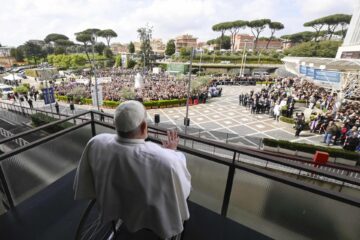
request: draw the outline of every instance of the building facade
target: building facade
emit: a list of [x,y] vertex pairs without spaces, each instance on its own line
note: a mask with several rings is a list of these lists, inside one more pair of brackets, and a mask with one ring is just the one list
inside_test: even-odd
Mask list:
[[[235,36],[234,51],[242,51],[246,49],[247,51],[249,50],[253,50],[255,46],[255,37],[251,35],[247,34],[238,34]],[[270,41],[268,46],[267,48],[268,40],[265,40],[259,39],[256,46],[256,50],[266,50],[264,49],[273,50],[282,50],[283,48],[283,44],[282,40],[274,39]]]
[[128,44],[114,43],[113,42],[110,46],[111,51],[115,54],[119,54],[128,53]]
[[179,52],[181,48],[196,48],[197,46],[197,38],[193,37],[192,35],[186,34],[185,35],[177,36],[175,40],[176,52]]
[[352,16],[352,18],[343,44],[338,50],[336,58],[339,59],[360,59],[360,30],[359,32],[360,26],[360,3],[358,3]]

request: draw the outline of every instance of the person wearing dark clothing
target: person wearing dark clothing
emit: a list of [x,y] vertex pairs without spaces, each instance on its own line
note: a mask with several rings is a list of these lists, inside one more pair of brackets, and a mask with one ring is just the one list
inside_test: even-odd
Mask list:
[[305,123],[305,119],[303,113],[300,115],[298,115],[296,120],[295,127],[296,129],[295,136],[299,136],[301,131],[304,129]]
[[358,137],[356,132],[352,132],[354,133],[349,137],[346,140],[343,148],[346,150],[351,151],[355,151],[360,142],[360,139]]
[[33,102],[30,97],[27,101],[28,103],[30,108],[33,109]]
[[59,105],[57,101],[55,104],[56,113],[59,115],[60,111],[59,110]]

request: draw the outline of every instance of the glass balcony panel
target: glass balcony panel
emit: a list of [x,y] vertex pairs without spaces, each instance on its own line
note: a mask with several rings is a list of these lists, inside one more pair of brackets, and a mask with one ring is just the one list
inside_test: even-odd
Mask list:
[[77,167],[78,162],[81,156],[83,150],[86,144],[91,137],[91,129],[89,125],[66,134],[35,147],[8,158],[0,162],[2,167],[12,196],[15,204],[17,204],[30,197]]
[[248,227],[275,239],[360,239],[360,208],[355,207],[329,198],[281,183],[250,173],[240,170],[236,170],[230,201],[228,212],[228,217]]
[[228,167],[214,162],[208,161],[202,158],[189,154],[185,154],[187,159],[187,165],[191,175],[192,191],[190,195],[190,200],[217,213],[221,212],[222,203],[226,184],[228,171]]

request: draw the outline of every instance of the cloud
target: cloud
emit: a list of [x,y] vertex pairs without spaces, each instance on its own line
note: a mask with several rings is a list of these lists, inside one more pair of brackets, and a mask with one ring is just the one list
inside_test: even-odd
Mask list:
[[[148,24],[154,28],[153,38],[161,38],[165,41],[181,34],[188,33],[193,35],[204,41],[217,37],[218,33],[212,31],[211,26],[219,22],[236,20],[240,19],[249,20],[260,18],[267,18],[284,23],[285,29],[277,35],[281,35],[305,30],[303,23],[312,19],[335,13],[346,13],[351,14],[357,2],[356,0],[270,0],[228,0],[224,1],[212,0],[144,0],[140,1],[130,0],[38,0],[9,0],[2,4],[0,19],[0,44],[16,46],[30,39],[44,39],[48,33],[62,33],[74,40],[74,33],[89,28],[112,28],[118,33],[118,38],[112,40],[118,42],[137,41],[137,29]],[[264,36],[269,33],[265,30]],[[248,29],[243,31],[251,33]]]

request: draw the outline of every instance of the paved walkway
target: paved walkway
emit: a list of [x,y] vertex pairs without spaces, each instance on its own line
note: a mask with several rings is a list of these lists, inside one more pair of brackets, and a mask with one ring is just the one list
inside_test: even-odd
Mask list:
[[[247,108],[239,105],[238,96],[241,92],[247,93],[251,90],[259,90],[262,86],[223,86],[223,97],[209,99],[207,104],[194,105],[189,107],[189,113],[191,130],[189,133],[210,139],[256,146],[261,138],[270,138],[288,140],[294,142],[300,142],[312,144],[319,144],[322,139],[321,135],[309,133],[308,131],[303,131],[300,137],[295,137],[295,132],[291,124],[276,121],[267,114],[251,114]],[[148,115],[149,121],[153,122],[155,114],[160,114],[161,125],[165,127],[172,127],[175,125],[179,127],[183,127],[183,120],[185,116],[186,107],[173,107],[175,108],[155,109],[148,110]],[[96,109],[96,107],[87,105],[75,105],[76,113],[80,113],[87,110]],[[34,101],[34,107],[45,110],[50,111],[50,106],[45,106],[42,100]],[[70,114],[69,104],[59,102],[61,113]],[[115,109],[103,109],[107,113],[113,114]],[[23,106],[29,106],[25,102]],[[56,112],[54,106],[52,111]]]

